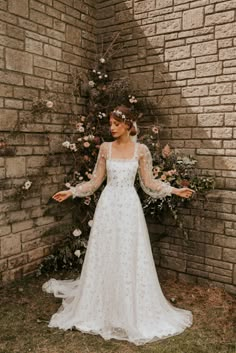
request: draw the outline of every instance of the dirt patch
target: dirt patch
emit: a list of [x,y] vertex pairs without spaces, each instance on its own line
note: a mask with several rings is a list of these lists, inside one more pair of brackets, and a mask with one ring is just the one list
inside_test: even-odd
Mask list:
[[[46,281],[46,277],[39,278],[28,278],[11,284],[0,289],[0,353],[108,353],[131,353],[135,352],[152,353],[236,353],[236,298],[219,288],[205,287],[170,280],[161,282],[164,294],[172,303],[178,307],[193,311],[194,321],[193,326],[180,335],[168,339],[138,347],[128,342],[114,340],[106,341],[100,336],[85,334],[78,331],[64,331],[46,327],[52,314],[56,312],[62,301],[44,293],[41,289],[42,284]],[[54,276],[60,278],[73,277],[65,273]]]

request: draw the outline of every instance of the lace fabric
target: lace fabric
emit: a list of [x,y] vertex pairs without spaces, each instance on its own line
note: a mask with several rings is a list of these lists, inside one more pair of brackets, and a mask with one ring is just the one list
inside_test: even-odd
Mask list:
[[95,212],[81,275],[75,280],[69,280],[63,281],[52,279],[43,285],[43,290],[56,296],[62,298],[62,304],[57,313],[52,316],[48,327],[55,327],[65,330],[76,328],[82,332],[100,335],[106,340],[114,338],[131,342],[137,346],[179,334],[192,325],[192,313],[187,310],[177,308],[167,301],[160,287],[152,254],[148,231],[141,203],[134,185],[135,178],[138,170],[144,187],[159,196],[170,194],[171,189],[151,177],[150,172],[146,167],[151,168],[150,156],[146,148],[136,143],[133,158],[111,158],[111,143],[104,143],[101,148],[94,174],[94,179],[75,188],[74,195],[81,197],[86,194],[93,192],[107,176],[107,183],[100,196]]
[[[146,193],[154,198],[162,198],[166,196],[170,196],[173,188],[167,183],[163,182],[160,180],[154,179],[152,171],[152,159],[151,154],[147,146],[143,144],[135,143],[135,145],[133,158],[139,160],[139,167],[138,172],[139,176],[140,184],[142,188]],[[79,183],[76,187],[71,187],[70,189],[72,192],[73,197],[83,197],[92,195],[102,184],[106,177],[106,160],[111,160],[112,148],[112,143],[106,143],[106,142],[101,145],[98,156],[96,164],[91,177],[90,181],[86,182]],[[116,160],[125,160],[129,161],[131,158],[116,158]]]

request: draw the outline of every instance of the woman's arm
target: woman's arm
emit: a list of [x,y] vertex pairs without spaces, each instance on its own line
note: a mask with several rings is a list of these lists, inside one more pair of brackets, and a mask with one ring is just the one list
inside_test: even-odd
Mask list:
[[69,191],[70,190],[73,198],[76,197],[84,197],[92,195],[101,185],[105,179],[106,177],[106,167],[107,147],[107,143],[105,142],[106,143],[102,143],[100,147],[96,164],[92,173],[92,176],[90,180],[86,182],[83,182],[78,184],[74,187],[70,187]]
[[188,188],[182,188],[180,189],[170,186],[169,183],[164,182],[159,179],[155,179],[153,175],[152,169],[153,169],[152,163],[152,159],[151,154],[147,146],[143,144],[140,144],[139,149],[139,174],[140,184],[145,193],[146,193],[154,198],[163,198],[166,196],[170,196],[171,194],[175,194],[181,197],[188,198],[194,191]]
[[106,176],[106,169],[107,147],[107,143],[103,143],[100,147],[100,148],[96,164],[93,171],[91,179],[89,181],[80,183],[78,184],[74,187],[70,187],[70,189],[57,192],[52,198],[59,202],[62,202],[71,196],[74,198],[77,197],[84,197],[92,195],[101,185],[104,180]]

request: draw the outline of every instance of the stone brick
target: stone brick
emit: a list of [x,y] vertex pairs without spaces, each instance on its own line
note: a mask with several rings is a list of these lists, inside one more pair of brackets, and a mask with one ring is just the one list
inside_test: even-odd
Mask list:
[[34,70],[34,74],[37,76],[43,77],[44,78],[51,79],[52,75],[51,71],[46,69],[40,68],[35,67]]
[[38,97],[38,90],[34,89],[34,88],[18,87],[14,87],[14,97],[20,99],[28,99],[30,100]]
[[42,55],[43,51],[43,43],[40,42],[29,38],[26,38],[25,41],[25,50],[28,52],[37,54]]
[[81,42],[81,30],[79,28],[72,26],[68,24],[67,23],[66,30],[66,42],[70,43],[70,44],[79,46],[79,45]]
[[28,17],[29,15],[29,1],[27,0],[8,0],[8,9],[10,13],[13,13],[17,15],[17,16]]
[[230,276],[223,275],[212,273],[209,274],[209,279],[216,281],[222,282],[225,283],[232,283],[232,275]]
[[5,107],[8,108],[19,109],[23,109],[23,102],[21,100],[13,99],[5,99]]
[[193,57],[198,56],[203,56],[217,53],[217,41],[206,41],[208,42],[197,43],[192,45],[191,53]]
[[31,156],[33,157],[28,157],[27,160],[27,168],[39,168],[44,166],[45,164],[45,157],[43,156]]
[[64,41],[66,40],[64,31],[63,33],[62,33],[56,30],[47,28],[46,31],[46,33],[48,36],[60,41]]
[[47,58],[45,58],[41,56],[34,56],[34,66],[41,67],[39,68],[44,68],[48,70],[56,70],[56,66],[57,62],[54,60]]
[[229,248],[233,249],[236,248],[236,238],[232,237],[227,237],[223,236],[215,235],[214,240],[214,244],[225,248]]
[[151,89],[150,84],[153,80],[153,73],[151,72],[144,72],[146,73],[131,74],[130,76],[131,80],[137,89],[139,89],[139,88],[144,90],[148,88]]
[[196,8],[198,9],[194,9],[188,10],[183,12],[183,29],[186,30],[202,27],[204,19],[203,8]]
[[175,48],[169,48],[165,50],[165,59],[166,61],[170,60],[170,61],[182,59],[189,58],[190,56],[190,46],[179,46]]
[[205,263],[214,267],[214,271],[217,267],[218,272],[220,269],[225,270],[232,270],[233,266],[233,264],[226,262],[213,259],[205,258]]
[[191,59],[184,60],[172,61],[170,62],[169,67],[169,71],[181,71],[180,73],[184,70],[189,70],[195,68],[195,61],[192,57]]
[[8,85],[0,84],[0,96],[5,97],[12,97],[13,95],[13,91],[12,86]]
[[228,94],[232,93],[232,83],[218,83],[216,84],[211,84],[209,87],[209,94],[212,95],[217,95]]
[[33,76],[27,76],[26,74],[25,79],[25,86],[36,88],[44,89],[45,87],[45,80],[42,78],[37,78]]
[[11,233],[11,226],[9,225],[5,225],[7,226],[1,226],[0,229],[0,237],[5,236],[3,235],[7,235]]
[[16,110],[6,109],[2,109],[1,112],[0,120],[1,130],[4,131],[12,131],[12,130],[15,126],[17,123],[18,119],[17,112]]
[[60,31],[64,33],[65,31],[66,26],[65,23],[57,19],[54,19],[53,22],[53,27],[56,31]]
[[215,27],[215,35],[216,39],[223,38],[231,37],[235,37],[236,35],[236,22],[232,22],[232,23],[225,24],[223,25],[219,25]]
[[8,268],[10,269],[18,267],[23,265],[27,263],[27,254],[23,254],[19,255],[12,257],[8,259]]
[[[22,230],[31,229],[33,226],[33,221],[31,220],[27,220],[25,221],[19,222],[12,224],[12,232],[15,233],[21,232]],[[23,251],[25,250],[23,249],[22,249]]]
[[217,113],[215,114],[198,114],[198,125],[201,126],[223,126],[224,122],[224,115],[219,113],[217,115]]
[[9,235],[2,238],[1,239],[1,256],[3,257],[7,257],[12,255],[19,254],[21,251],[21,243],[20,236],[16,234],[12,235]]
[[24,45],[23,41],[17,40],[19,39],[11,38],[8,36],[6,36],[0,35],[0,45],[2,45],[2,46],[20,50],[24,49]]
[[6,173],[7,177],[13,178],[14,177],[20,177],[25,176],[26,169],[25,168],[25,157],[13,157],[11,158],[6,158]]
[[235,263],[236,259],[236,249],[229,249],[225,248],[224,250],[223,248],[223,260],[226,261],[233,263]]
[[35,249],[28,252],[28,261],[30,262],[43,257],[44,255],[44,248],[40,247],[40,248]]
[[215,161],[214,165],[216,169],[221,169],[236,170],[236,157],[215,157]]
[[196,76],[198,77],[215,76],[220,75],[222,72],[222,63],[220,62],[212,62],[214,63],[210,63],[198,64],[196,66]]
[[33,72],[33,62],[32,55],[28,53],[8,48],[6,48],[6,68],[10,70],[23,72],[26,73],[32,74]]
[[10,24],[8,24],[7,27],[7,33],[9,37],[13,37],[18,39],[23,40],[25,39],[25,33],[23,29],[19,28],[19,26],[14,26]]
[[53,19],[49,16],[43,13],[36,11],[32,9],[31,8],[30,15],[30,19],[34,22],[39,23],[37,24],[43,25],[47,27],[53,27]]
[[61,60],[62,55],[62,51],[61,49],[54,46],[48,45],[49,44],[45,44],[44,47],[44,55],[47,57],[49,57],[57,60]]
[[236,96],[235,94],[233,95],[225,95],[221,97],[221,104],[231,104],[231,103],[235,104],[236,102]]
[[162,256],[161,259],[161,266],[167,268],[176,270],[181,272],[185,272],[186,268],[186,260],[175,257],[166,257]]
[[208,87],[204,86],[192,86],[188,87],[184,87],[182,90],[182,96],[185,97],[195,97],[204,96],[208,95]]
[[227,1],[221,1],[217,4],[215,6],[215,10],[216,12],[221,11],[229,10],[231,9],[235,9],[236,7],[235,1],[233,0],[229,0]]
[[209,15],[208,14],[205,18],[205,25],[208,26],[216,25],[226,23],[233,22],[234,20],[234,12],[232,11],[224,11],[226,12],[217,13]]
[[205,255],[207,258],[220,259],[222,258],[222,247],[220,247],[213,245],[208,245],[207,243],[205,250]]
[[189,128],[183,128],[181,129],[172,129],[172,134],[173,138],[178,139],[187,139],[191,138],[191,129]]
[[219,52],[219,59],[222,60],[229,60],[236,59],[236,48],[227,48],[223,49],[220,49]]
[[139,3],[135,2],[134,9],[134,15],[140,13],[150,11],[155,9],[155,0],[144,0],[146,1],[137,2]]
[[176,20],[172,20],[161,22],[159,22],[156,28],[156,34],[161,34],[175,32],[180,30],[181,28],[181,19],[174,19]]
[[228,126],[236,126],[236,112],[232,112],[234,113],[226,113],[225,116],[225,125]]
[[212,131],[212,137],[215,138],[220,138],[227,139],[232,138],[232,128],[218,127],[220,128],[213,128]]

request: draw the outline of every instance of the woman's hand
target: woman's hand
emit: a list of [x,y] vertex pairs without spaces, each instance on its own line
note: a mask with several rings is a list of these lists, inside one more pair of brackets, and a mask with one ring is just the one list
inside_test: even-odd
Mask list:
[[72,196],[72,192],[69,190],[63,190],[65,191],[60,191],[53,195],[52,198],[57,201],[60,202],[62,202],[71,196]]
[[185,187],[183,188],[179,188],[181,189],[175,188],[173,189],[172,193],[180,197],[185,198],[190,198],[195,191],[189,188]]

